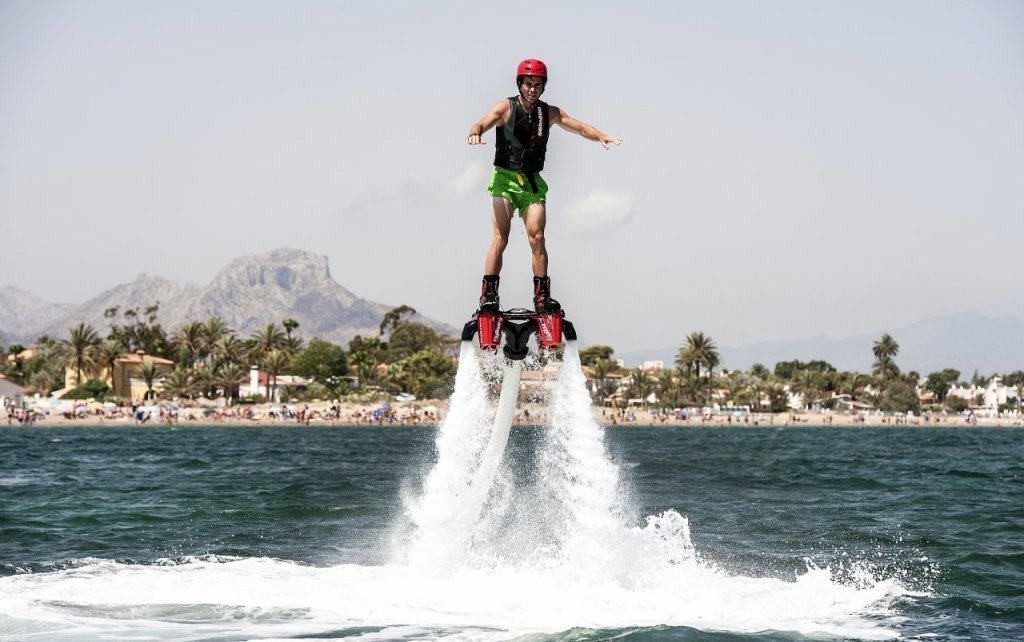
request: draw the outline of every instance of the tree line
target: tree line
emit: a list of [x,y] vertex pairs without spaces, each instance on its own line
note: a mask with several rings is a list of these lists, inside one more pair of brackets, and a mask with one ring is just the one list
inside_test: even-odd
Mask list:
[[[677,352],[673,368],[649,369],[627,369],[619,366],[613,356],[615,350],[609,345],[591,345],[580,352],[581,363],[588,367],[592,382],[592,396],[599,403],[623,393],[629,398],[642,400],[655,399],[654,405],[665,407],[701,407],[730,402],[735,406],[747,406],[755,410],[782,412],[789,409],[790,393],[800,395],[805,407],[835,408],[844,394],[854,401],[885,411],[902,412],[922,410],[918,389],[933,393],[936,402],[931,406],[958,412],[966,409],[973,400],[947,396],[952,385],[965,385],[958,370],[949,367],[923,377],[916,371],[902,372],[895,362],[900,347],[892,336],[884,334],[871,345],[874,360],[871,374],[839,370],[825,360],[793,360],[777,362],[772,370],[757,362],[746,370],[725,370],[715,373],[721,362],[720,353],[713,339],[704,333],[696,330],[687,336]],[[1015,406],[1019,413],[1024,392],[1024,373],[1020,370],[1000,375],[1002,384],[1016,388],[1016,401],[1006,403],[1005,411]],[[969,383],[983,388],[992,377],[981,377],[976,371]]]
[[312,381],[303,394],[308,398],[333,399],[345,396],[368,396],[406,392],[421,397],[445,396],[454,378],[453,340],[424,325],[408,319],[416,310],[402,305],[385,314],[376,337],[354,336],[347,348],[316,337],[306,342],[296,334],[300,322],[290,318],[263,326],[245,338],[218,317],[187,323],[169,334],[158,321],[159,303],[143,308],[108,308],[104,315],[110,325],[105,337],[88,323],[76,323],[64,338],[39,337],[30,357],[22,358],[26,346],[8,345],[2,371],[12,381],[44,395],[64,387],[66,369],[72,370],[78,387],[62,396],[66,398],[105,398],[112,393],[115,362],[126,354],[140,352],[174,362],[169,372],[151,363],[143,363],[136,372],[150,392],[165,398],[225,397],[239,401],[239,386],[248,379],[251,365],[257,365],[266,375],[262,398],[272,398],[279,375],[295,375]]
[[[376,336],[355,336],[346,347],[315,337],[306,342],[295,333],[301,324],[293,318],[267,324],[244,338],[217,316],[191,322],[169,333],[158,322],[159,303],[147,307],[109,308],[104,314],[109,326],[105,337],[88,323],[77,323],[62,340],[40,336],[30,358],[21,358],[25,346],[9,345],[0,370],[12,381],[44,395],[64,387],[66,369],[71,369],[78,387],[63,396],[74,398],[104,398],[112,393],[115,362],[127,353],[141,352],[175,362],[167,373],[147,362],[137,370],[148,391],[166,398],[224,397],[238,401],[240,385],[248,379],[250,366],[257,365],[266,375],[261,397],[272,398],[280,375],[296,375],[312,381],[303,394],[306,398],[367,400],[405,392],[420,398],[440,398],[451,393],[456,368],[455,347],[458,341],[410,319],[416,310],[404,305],[391,310],[383,317]],[[707,406],[720,402],[774,412],[787,411],[790,393],[799,394],[806,406],[835,407],[839,394],[889,412],[921,411],[918,389],[933,392],[936,406],[960,412],[970,401],[947,395],[951,386],[961,382],[961,373],[952,367],[923,376],[914,371],[902,372],[895,362],[900,347],[893,337],[884,333],[872,346],[874,362],[871,374],[838,370],[824,360],[777,362],[772,370],[758,363],[745,370],[720,370],[721,356],[715,341],[702,331],[691,332],[677,351],[673,367],[654,370],[619,367],[611,345],[592,345],[580,351],[581,362],[587,367],[594,401],[620,400],[622,395],[664,407]],[[1016,387],[1018,411],[1024,391],[1024,371],[1001,374],[1003,384]],[[974,373],[970,383],[983,386],[990,379]]]

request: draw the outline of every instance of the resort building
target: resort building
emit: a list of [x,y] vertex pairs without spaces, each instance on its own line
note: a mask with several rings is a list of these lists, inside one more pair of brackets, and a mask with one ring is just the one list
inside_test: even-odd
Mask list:
[[110,385],[113,396],[119,399],[131,401],[145,400],[150,389],[144,376],[143,366],[151,366],[155,376],[152,382],[153,390],[159,390],[162,378],[173,369],[175,365],[173,361],[147,354],[140,350],[133,353],[125,353],[115,360],[112,377],[107,367],[103,366],[88,373],[82,372],[82,382],[77,381],[76,369],[68,366],[65,370],[64,390],[69,390],[93,378],[106,382]]
[[998,412],[998,409],[1009,401],[1017,398],[1017,390],[1013,387],[1003,385],[1001,377],[995,376],[988,381],[987,386],[964,386],[952,385],[946,396],[964,398],[972,407],[985,409],[990,412]]

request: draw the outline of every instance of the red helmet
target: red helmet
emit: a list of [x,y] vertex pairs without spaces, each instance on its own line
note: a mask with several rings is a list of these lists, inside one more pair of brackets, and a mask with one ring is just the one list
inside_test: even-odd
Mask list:
[[543,78],[546,83],[547,77],[547,68],[544,62],[536,59],[526,59],[519,63],[517,70],[517,78],[524,76],[531,76]]

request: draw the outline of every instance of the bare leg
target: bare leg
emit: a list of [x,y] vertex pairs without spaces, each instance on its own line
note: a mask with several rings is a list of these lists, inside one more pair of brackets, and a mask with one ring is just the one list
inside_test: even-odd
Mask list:
[[484,275],[499,275],[502,267],[502,256],[508,242],[513,211],[510,203],[504,197],[492,197],[492,219],[493,237],[485,261]]
[[527,234],[532,252],[532,267],[534,276],[547,276],[548,262],[548,255],[545,242],[546,208],[544,203],[536,203],[527,207],[524,218]]

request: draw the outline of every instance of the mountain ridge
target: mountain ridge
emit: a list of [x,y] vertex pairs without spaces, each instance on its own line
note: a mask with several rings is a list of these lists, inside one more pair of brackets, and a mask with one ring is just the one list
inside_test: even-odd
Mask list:
[[[14,342],[31,343],[39,336],[64,337],[71,326],[80,322],[90,324],[102,334],[112,321],[103,314],[109,308],[142,308],[159,303],[157,320],[170,332],[188,322],[218,315],[243,338],[268,323],[279,323],[287,317],[300,322],[296,334],[304,338],[317,337],[345,345],[357,334],[376,336],[382,317],[395,307],[362,298],[335,281],[331,275],[327,257],[292,248],[279,248],[268,252],[235,258],[219,271],[207,285],[181,284],[166,278],[143,273],[130,282],[118,284],[79,304],[51,304],[14,287],[0,288],[0,334],[7,345]],[[417,314],[412,319],[449,334],[455,334],[454,328]]]

